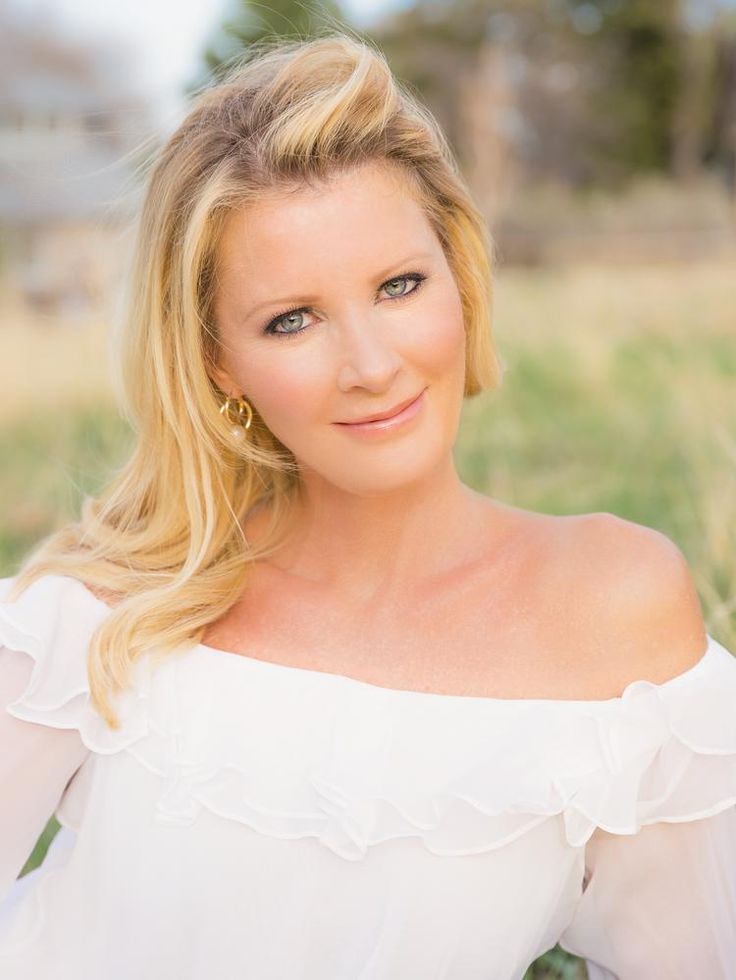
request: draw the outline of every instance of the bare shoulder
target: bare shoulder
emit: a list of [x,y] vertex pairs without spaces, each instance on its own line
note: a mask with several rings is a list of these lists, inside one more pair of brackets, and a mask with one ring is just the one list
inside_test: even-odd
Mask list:
[[122,597],[120,593],[116,593],[99,586],[82,583],[89,593],[100,601],[113,608],[121,601]]
[[646,679],[660,683],[687,670],[701,659],[705,651],[707,638],[700,600],[688,562],[678,545],[662,532],[606,512],[574,516],[570,521],[566,536],[568,552],[565,560],[574,566],[573,578],[601,643],[615,663],[615,672],[620,685],[636,679]]

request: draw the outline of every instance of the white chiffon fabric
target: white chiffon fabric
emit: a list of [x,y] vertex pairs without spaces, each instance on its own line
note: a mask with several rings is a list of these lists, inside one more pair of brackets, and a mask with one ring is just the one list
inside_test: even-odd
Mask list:
[[[590,980],[734,980],[736,976],[736,657],[711,637],[697,664],[662,684],[636,679],[616,698],[594,701],[478,698],[389,689],[340,675],[269,663],[192,643],[159,660],[146,655],[136,663],[133,685],[115,700],[122,728],[112,732],[90,705],[86,666],[87,641],[109,609],[73,577],[46,574],[11,603],[6,596],[13,578],[0,579],[0,976],[5,980],[474,980],[521,979],[531,962],[557,943],[586,960]],[[39,869],[15,880],[53,812],[62,826]]]

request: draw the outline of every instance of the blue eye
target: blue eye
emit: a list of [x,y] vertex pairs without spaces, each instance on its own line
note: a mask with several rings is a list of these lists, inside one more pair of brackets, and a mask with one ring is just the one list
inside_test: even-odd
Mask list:
[[[310,312],[308,307],[301,307],[287,310],[279,314],[266,325],[263,332],[267,334],[286,337],[297,336],[309,328],[302,326],[292,330],[283,330],[275,329],[283,322],[289,322],[294,326],[294,318],[303,318],[304,314]],[[426,278],[424,274],[417,272],[410,272],[393,278],[383,283],[381,288],[400,284],[415,283],[414,287],[408,291],[390,295],[389,299],[395,301],[404,299],[417,292]]]

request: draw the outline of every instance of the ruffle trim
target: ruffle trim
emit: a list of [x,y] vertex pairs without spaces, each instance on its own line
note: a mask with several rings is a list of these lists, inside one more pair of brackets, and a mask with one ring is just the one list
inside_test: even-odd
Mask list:
[[85,745],[96,753],[107,754],[115,753],[144,737],[148,731],[148,720],[145,702],[133,689],[124,692],[116,703],[124,721],[120,730],[112,732],[90,704],[86,651],[91,636],[109,610],[79,582],[67,576],[45,575],[32,583],[15,602],[7,602],[6,595],[14,579],[0,578],[0,645],[30,654],[34,662],[29,684],[21,696],[7,706],[8,713],[20,719],[63,729],[78,729]]
[[333,675],[270,665],[193,645],[154,664],[148,656],[135,665],[134,684],[115,701],[122,728],[111,732],[90,705],[85,654],[89,637],[109,610],[80,583],[65,576],[47,575],[33,583],[14,604],[4,599],[12,579],[0,579],[0,644],[29,653],[35,662],[28,687],[7,709],[16,718],[60,728],[76,728],[90,751],[104,755],[124,751],[163,780],[154,818],[160,823],[187,827],[205,810],[269,836],[288,839],[313,837],[345,859],[360,860],[371,846],[409,836],[437,855],[470,855],[506,845],[548,818],[561,815],[568,844],[582,847],[597,827],[614,834],[634,834],[647,823],[685,821],[711,816],[736,803],[736,657],[711,637],[702,659],[686,672],[659,685],[642,679],[630,683],[620,697],[605,701],[515,700],[449,697],[393,691]]

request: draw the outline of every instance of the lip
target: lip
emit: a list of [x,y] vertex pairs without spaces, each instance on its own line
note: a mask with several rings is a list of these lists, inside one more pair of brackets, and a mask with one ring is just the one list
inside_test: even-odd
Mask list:
[[366,422],[344,423],[334,423],[347,431],[356,434],[373,434],[378,435],[388,431],[392,431],[403,426],[420,413],[424,402],[425,388],[410,401],[406,402],[391,415]]
[[386,412],[364,417],[365,418],[335,423],[342,425],[355,425],[366,424],[389,419],[394,418],[418,399],[422,393],[421,391],[419,394],[399,404]]

